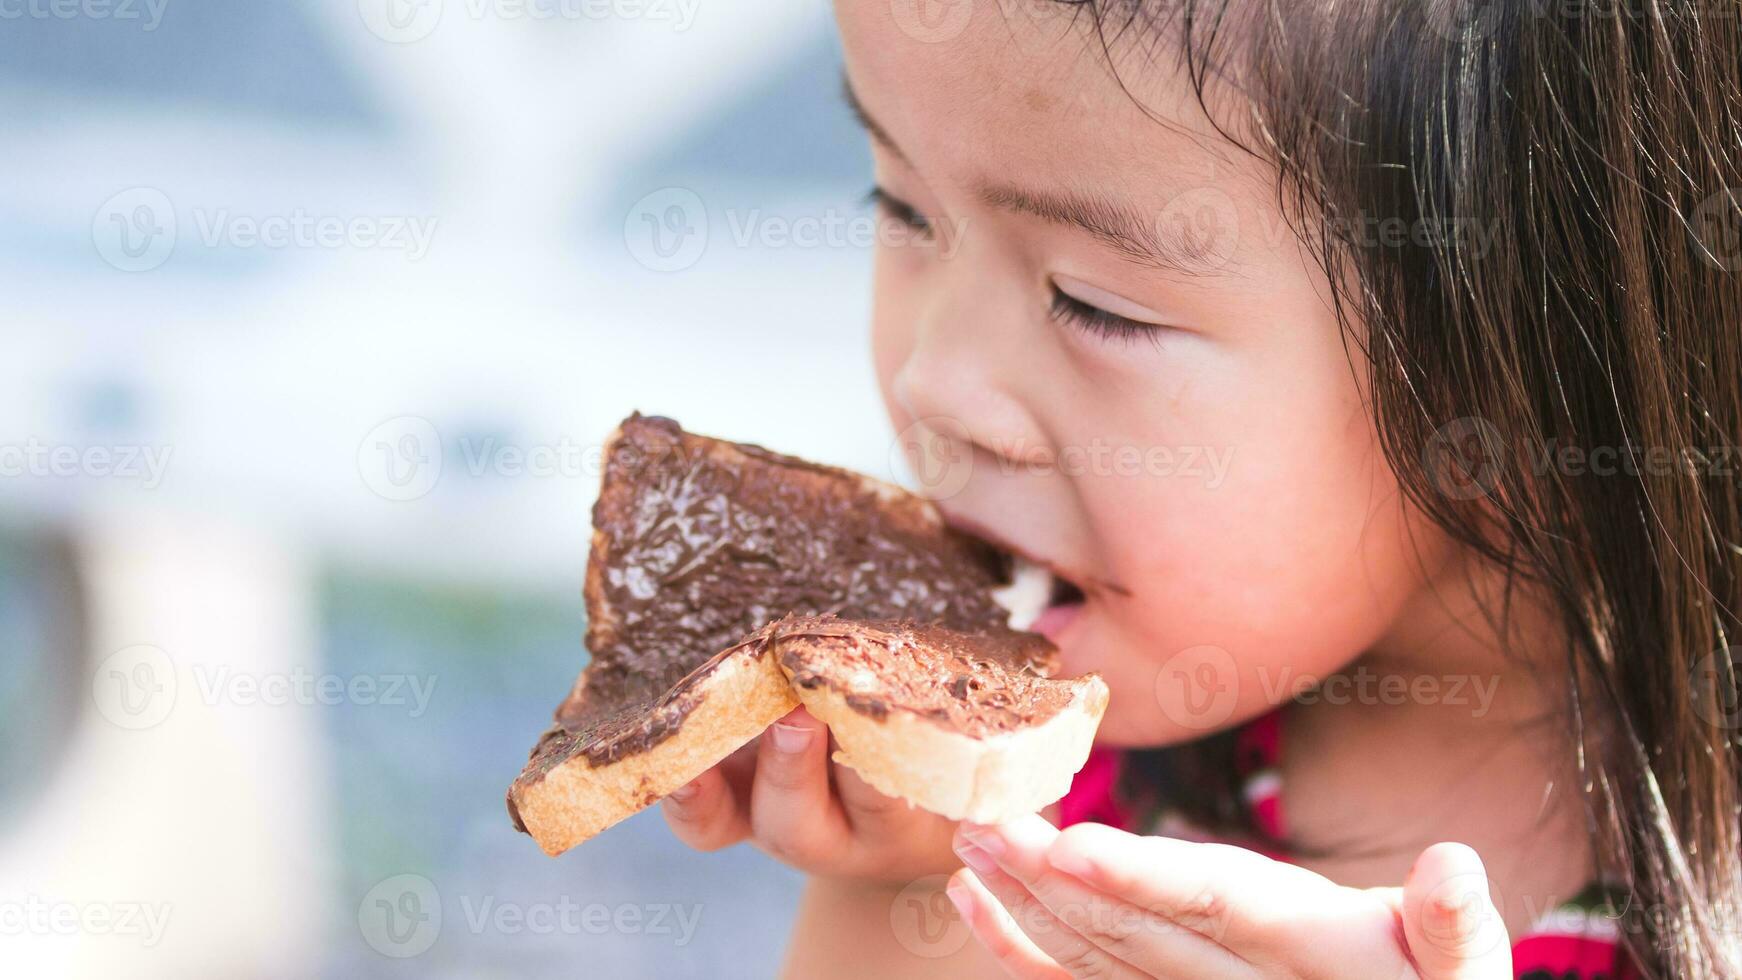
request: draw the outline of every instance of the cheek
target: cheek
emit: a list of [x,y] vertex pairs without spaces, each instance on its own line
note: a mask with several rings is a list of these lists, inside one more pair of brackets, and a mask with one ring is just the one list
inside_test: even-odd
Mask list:
[[1082,650],[1095,661],[1079,667],[1104,671],[1117,694],[1106,737],[1122,741],[1169,742],[1204,734],[1261,713],[1314,681],[1343,667],[1383,637],[1436,559],[1418,549],[1434,540],[1410,518],[1363,413],[1350,413],[1339,398],[1317,413],[1309,406],[1264,408],[1268,421],[1249,418],[1197,427],[1197,434],[1227,433],[1173,448],[1168,471],[1130,480],[1097,480],[1081,486],[1088,511],[1102,516],[1095,531],[1114,577],[1133,591],[1131,598],[1108,600]]

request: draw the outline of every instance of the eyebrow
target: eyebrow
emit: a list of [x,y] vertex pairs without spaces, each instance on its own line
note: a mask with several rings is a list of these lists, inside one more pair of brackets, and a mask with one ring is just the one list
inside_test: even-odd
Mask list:
[[1166,272],[1194,277],[1211,276],[1237,277],[1239,272],[1219,246],[1221,239],[1229,230],[1213,227],[1201,230],[1183,213],[1170,222],[1167,210],[1148,219],[1136,208],[1103,195],[1079,193],[1050,194],[995,183],[978,189],[981,202],[1004,210],[1031,215],[1046,222],[1078,228],[1128,258]]
[[[1098,193],[1048,193],[1005,184],[986,184],[977,188],[976,195],[987,206],[1079,229],[1130,260],[1178,275],[1238,277],[1239,269],[1218,252],[1216,239],[1226,232],[1212,228],[1207,237],[1185,220],[1165,222],[1166,211],[1149,220],[1136,208]],[[887,131],[867,110],[843,75],[841,95],[854,118],[873,140],[899,159],[911,163]]]

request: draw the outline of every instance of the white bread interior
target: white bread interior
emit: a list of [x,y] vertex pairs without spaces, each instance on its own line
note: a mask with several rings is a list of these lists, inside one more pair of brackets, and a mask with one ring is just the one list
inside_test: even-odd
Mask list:
[[[809,712],[828,725],[838,747],[833,759],[857,771],[875,789],[951,819],[990,824],[1032,814],[1063,797],[1085,762],[1109,697],[1106,685],[1097,675],[1064,682],[1075,686],[1071,702],[1047,721],[1017,731],[977,737],[955,731],[916,713],[893,706],[881,719],[849,707],[845,696],[827,685],[795,691]],[[792,638],[785,642],[805,642],[804,638]]]
[[646,750],[601,766],[593,766],[584,755],[576,755],[537,780],[517,779],[510,792],[523,825],[546,853],[555,856],[648,806],[689,782],[753,739],[798,704],[787,679],[768,650],[747,646],[731,650],[698,686],[703,698],[675,734]]

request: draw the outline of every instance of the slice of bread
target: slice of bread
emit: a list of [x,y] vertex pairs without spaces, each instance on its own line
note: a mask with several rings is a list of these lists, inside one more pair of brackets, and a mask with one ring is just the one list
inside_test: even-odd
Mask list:
[[953,819],[993,824],[1032,813],[1062,797],[1085,762],[1108,699],[1108,689],[1097,675],[1068,680],[1047,679],[1056,650],[1039,635],[1000,630],[970,634],[922,624],[845,622],[827,618],[785,620],[771,627],[780,664],[807,710],[828,725],[839,748],[833,759],[854,769],[877,790]]
[[[685,432],[669,420],[635,415],[609,441],[586,582],[590,660],[507,795],[510,814],[549,854],[561,853],[700,775],[802,701],[833,728],[842,760],[877,786],[947,815],[990,820],[1031,811],[1061,796],[1084,759],[1107,695],[1098,679],[1050,682],[1054,650],[1042,637],[1012,632],[997,594],[1009,586],[1010,560],[988,545],[948,528],[930,502],[857,474]],[[940,670],[977,676],[983,689],[954,707],[936,699]],[[872,708],[862,671],[876,675],[882,708]],[[1019,694],[1039,697],[1026,717],[1015,699]]]

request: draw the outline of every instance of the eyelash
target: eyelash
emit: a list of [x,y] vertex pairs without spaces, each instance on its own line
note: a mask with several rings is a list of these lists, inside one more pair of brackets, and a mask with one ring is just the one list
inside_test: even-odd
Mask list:
[[1049,315],[1053,319],[1104,339],[1127,342],[1144,339],[1153,343],[1158,342],[1160,328],[1112,313],[1071,296],[1053,286]]
[[908,203],[891,195],[881,187],[873,186],[865,196],[865,202],[875,207],[891,219],[915,231],[929,235],[933,230],[930,222]]
[[[1159,328],[1112,313],[1071,296],[1052,285],[1048,317],[1104,339],[1129,342],[1142,338],[1157,343]],[[873,186],[865,196],[865,201],[879,210],[889,218],[919,232],[931,234],[932,224],[908,203],[890,194],[881,187]]]

